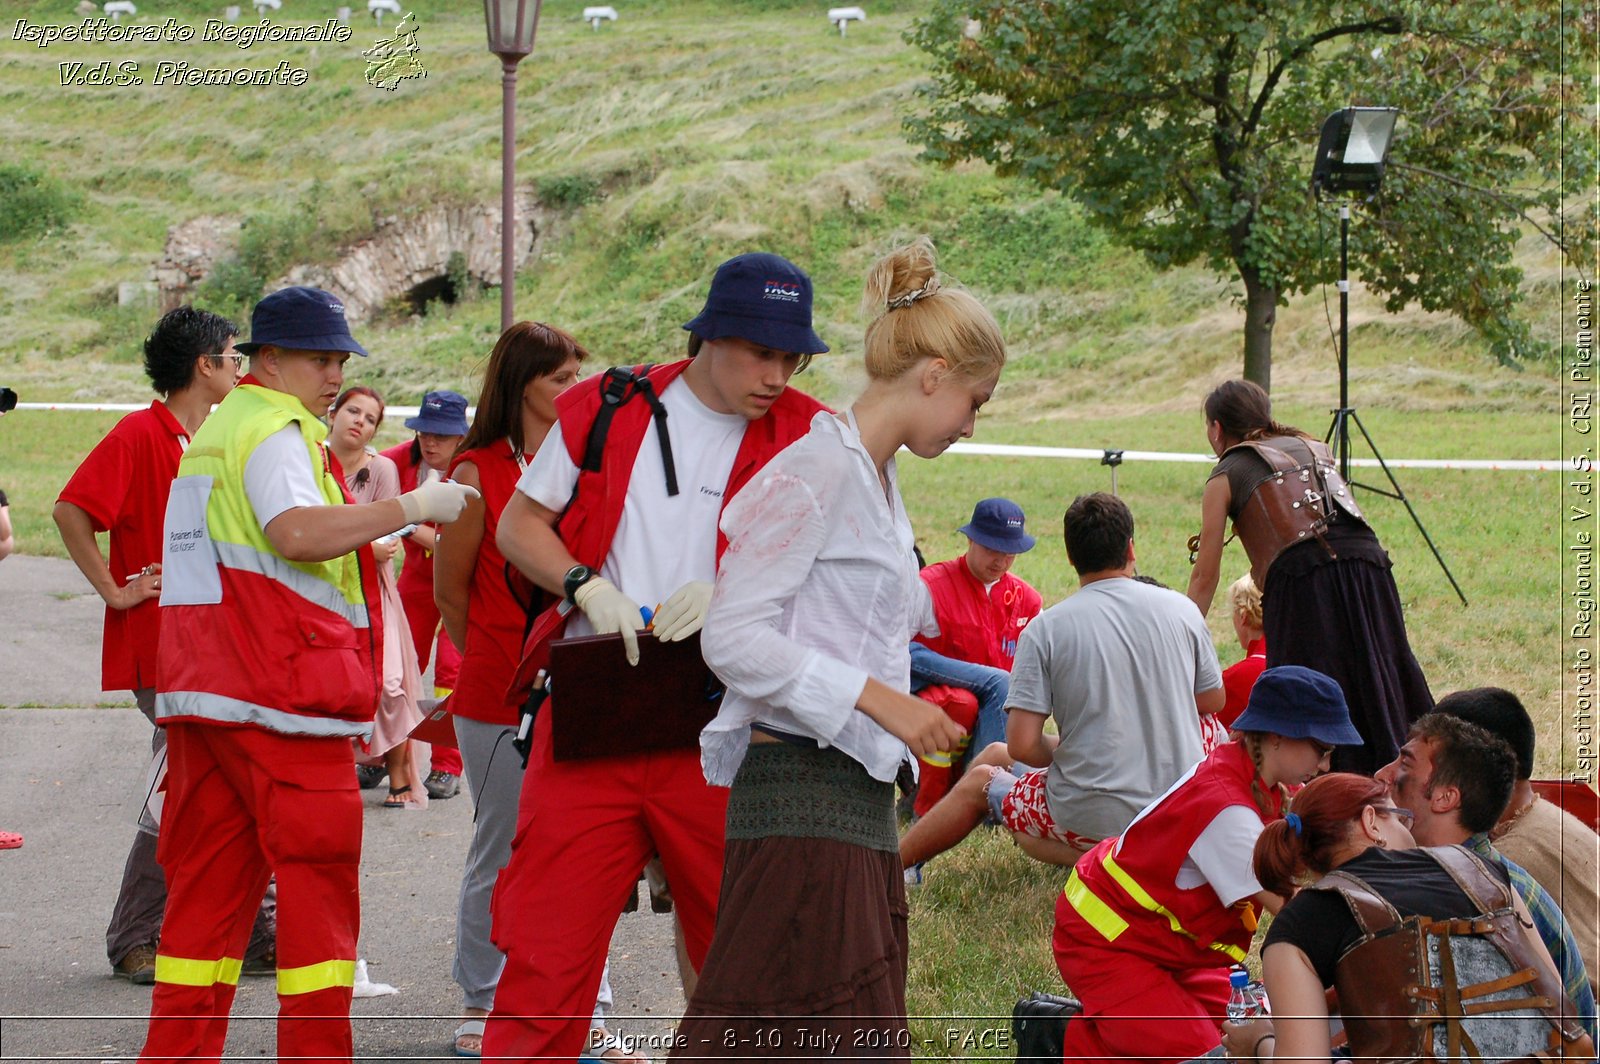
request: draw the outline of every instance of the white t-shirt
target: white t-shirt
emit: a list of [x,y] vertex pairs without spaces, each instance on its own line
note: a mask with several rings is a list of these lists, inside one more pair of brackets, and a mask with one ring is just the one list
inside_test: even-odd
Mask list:
[[[668,497],[659,439],[653,420],[646,430],[631,472],[621,522],[599,573],[636,602],[652,611],[675,591],[690,581],[711,581],[715,579],[717,531],[723,495],[748,422],[741,414],[720,414],[705,406],[679,377],[662,391],[679,493]],[[548,434],[518,481],[517,490],[551,511],[561,512],[569,502],[581,471],[569,455],[559,422]],[[566,636],[589,634],[593,631],[580,611],[571,613]],[[628,401],[644,405],[645,399],[637,396]]]
[[328,505],[318,485],[318,476],[311,463],[310,454],[298,423],[291,423],[270,436],[257,447],[246,462],[243,487],[262,528],[285,511],[296,507]]

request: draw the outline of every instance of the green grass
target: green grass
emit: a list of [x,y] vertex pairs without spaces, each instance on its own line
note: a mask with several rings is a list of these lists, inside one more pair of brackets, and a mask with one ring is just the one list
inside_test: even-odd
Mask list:
[[[978,431],[978,441],[1192,453],[1205,449],[1198,403],[1212,384],[1238,373],[1242,321],[1234,286],[1200,268],[1159,271],[1111,245],[1071,203],[966,164],[946,171],[921,165],[899,131],[926,71],[901,36],[920,4],[882,1],[841,41],[810,2],[642,0],[597,34],[578,20],[579,0],[550,0],[518,89],[518,177],[549,210],[538,253],[515,278],[518,314],[566,326],[605,364],[675,357],[715,262],[756,247],[788,254],[813,274],[818,329],[834,348],[797,383],[831,404],[846,403],[860,385],[860,281],[877,254],[919,232],[936,239],[945,269],[992,307],[1007,336],[1011,362]],[[117,283],[146,280],[172,226],[208,214],[249,223],[231,262],[204,290],[210,307],[242,315],[251,291],[297,265],[330,263],[383,219],[404,219],[436,205],[495,202],[499,189],[500,81],[476,4],[416,2],[426,77],[388,93],[363,84],[360,52],[381,34],[360,17],[349,45],[25,46],[9,40],[0,49],[0,126],[9,164],[28,172],[16,201],[44,228],[0,244],[0,380],[28,400],[148,402],[137,353],[154,311],[116,305]],[[1541,774],[1571,764],[1561,706],[1561,547],[1557,474],[1401,471],[1400,478],[1473,604],[1461,608],[1400,504],[1368,496],[1362,500],[1394,560],[1413,645],[1436,692],[1497,683],[1519,692],[1539,720]],[[1387,457],[1554,458],[1563,454],[1558,366],[1498,367],[1472,331],[1440,314],[1383,311],[1355,282],[1351,303],[1352,398]],[[1004,1017],[1027,989],[1059,987],[1047,940],[1061,873],[1029,863],[1007,840],[983,832],[936,862],[912,902],[911,1012]],[[1060,513],[1075,494],[1109,486],[1109,471],[1092,461],[952,456],[902,464],[904,493],[928,558],[954,555],[974,498],[1006,493],[1024,504],[1041,545],[1016,566],[1053,603],[1075,586],[1059,541]],[[499,327],[497,290],[418,316],[392,308],[356,333],[376,356],[352,362],[351,377],[404,404],[441,385],[472,394]],[[63,555],[48,511],[70,472],[116,416],[22,411],[0,420],[0,469],[23,553]],[[1117,485],[1134,510],[1140,569],[1181,590],[1206,466],[1128,461]],[[1279,308],[1273,385],[1280,418],[1320,433],[1337,394],[1327,307],[1316,293]],[[311,71],[303,89],[87,89],[57,85],[57,63],[105,58],[269,67],[281,58]],[[1532,237],[1519,249],[1527,311],[1541,340],[1561,340],[1562,279],[1558,259]],[[944,1042],[945,1022],[924,1020],[916,1033],[934,1055],[1012,1055]],[[212,0],[166,0],[160,12],[197,26],[218,13]],[[59,0],[13,3],[7,16],[59,21]],[[1240,654],[1218,609],[1210,623],[1225,664]],[[1244,572],[1243,553],[1230,546],[1223,575]],[[380,443],[403,438],[392,421]]]

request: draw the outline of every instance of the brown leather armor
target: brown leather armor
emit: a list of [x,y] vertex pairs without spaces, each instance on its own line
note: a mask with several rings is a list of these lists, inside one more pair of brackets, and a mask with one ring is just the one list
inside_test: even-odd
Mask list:
[[1440,921],[1418,916],[1404,918],[1361,878],[1340,870],[1327,874],[1309,889],[1335,890],[1345,899],[1365,937],[1336,963],[1335,983],[1351,1052],[1358,1059],[1391,1062],[1594,1060],[1595,1049],[1550,962],[1528,941],[1507,887],[1494,878],[1476,855],[1460,847],[1441,847],[1425,851],[1447,871],[1479,909],[1478,917]]
[[1323,536],[1331,521],[1337,520],[1340,511],[1357,521],[1365,520],[1349,488],[1335,466],[1330,449],[1322,442],[1296,437],[1276,437],[1237,444],[1225,453],[1245,448],[1258,454],[1271,471],[1250,489],[1234,520],[1234,529],[1251,562],[1251,575],[1258,588],[1264,588],[1268,569],[1282,550],[1315,536],[1334,557]]

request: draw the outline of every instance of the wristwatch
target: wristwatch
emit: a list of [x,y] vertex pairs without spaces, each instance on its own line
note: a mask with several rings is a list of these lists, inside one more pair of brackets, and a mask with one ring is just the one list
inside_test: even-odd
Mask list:
[[578,564],[570,568],[565,574],[563,580],[563,590],[564,598],[570,603],[576,605],[575,595],[580,587],[598,574],[588,566]]

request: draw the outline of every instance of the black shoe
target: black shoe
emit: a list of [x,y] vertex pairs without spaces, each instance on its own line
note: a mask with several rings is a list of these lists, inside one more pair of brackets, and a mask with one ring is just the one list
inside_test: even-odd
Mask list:
[[372,789],[385,779],[388,771],[381,765],[356,765],[356,773],[360,789]]
[[438,770],[434,770],[425,778],[424,785],[429,797],[436,800],[445,800],[453,797],[459,792],[459,779],[456,775]]

